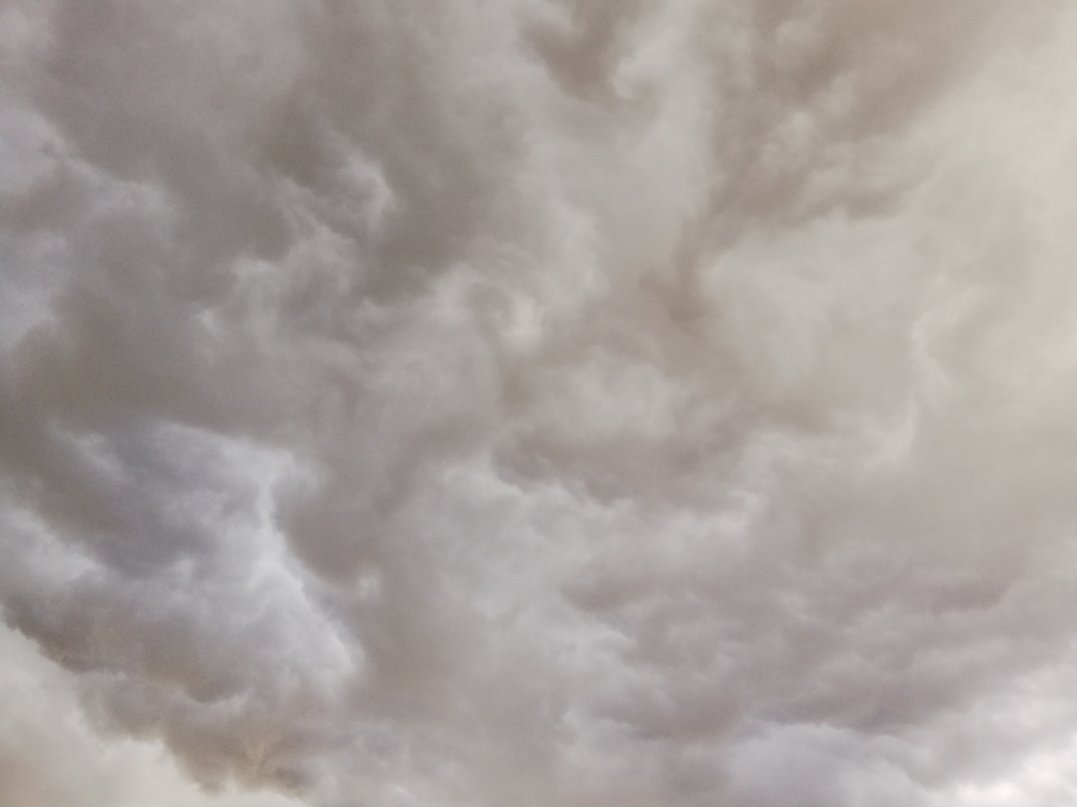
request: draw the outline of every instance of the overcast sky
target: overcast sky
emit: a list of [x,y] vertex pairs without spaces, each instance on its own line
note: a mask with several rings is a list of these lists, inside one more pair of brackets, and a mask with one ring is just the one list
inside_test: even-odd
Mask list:
[[1064,807],[1077,801],[1077,6],[1070,0],[0,0],[0,804],[23,807]]

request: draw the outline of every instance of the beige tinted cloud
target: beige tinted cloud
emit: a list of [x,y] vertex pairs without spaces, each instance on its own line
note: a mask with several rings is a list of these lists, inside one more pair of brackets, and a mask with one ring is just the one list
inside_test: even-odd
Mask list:
[[[5,2],[4,113],[0,448],[4,497],[0,596],[14,654],[4,670],[62,693],[46,707],[9,706],[13,731],[43,738],[28,751],[5,738],[2,796],[36,805],[131,802],[158,781],[177,805],[207,800],[138,742],[162,743],[190,779],[210,786],[269,788],[316,805],[981,804],[1004,796],[1047,806],[1065,794],[1072,588],[1072,294],[1070,57],[1077,21],[1061,2],[1024,10],[966,2],[581,3],[275,2],[249,7]],[[69,747],[80,761],[68,781],[50,745]],[[131,761],[128,775],[104,759],[114,752]]]

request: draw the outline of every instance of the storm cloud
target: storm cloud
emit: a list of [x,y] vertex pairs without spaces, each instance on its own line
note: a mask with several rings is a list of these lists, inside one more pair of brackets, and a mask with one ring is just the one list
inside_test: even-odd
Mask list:
[[1077,6],[1058,0],[1022,4],[951,0],[261,0],[256,3],[156,0],[0,0],[0,802],[25,807],[856,807],[1052,807],[1077,801],[1077,233]]

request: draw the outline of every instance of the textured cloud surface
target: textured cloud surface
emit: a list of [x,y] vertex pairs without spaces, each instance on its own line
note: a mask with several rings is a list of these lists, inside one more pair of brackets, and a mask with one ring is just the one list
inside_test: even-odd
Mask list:
[[268,0],[257,1],[0,0],[0,803],[31,807],[1055,807],[1077,803],[1077,234],[1077,6],[1058,0],[1019,4],[955,0]]

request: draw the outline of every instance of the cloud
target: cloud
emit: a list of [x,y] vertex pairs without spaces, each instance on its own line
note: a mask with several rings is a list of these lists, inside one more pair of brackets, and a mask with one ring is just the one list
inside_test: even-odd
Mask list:
[[1074,296],[1072,55],[1077,14],[1055,0],[1028,9],[882,0],[435,3],[424,0],[271,0],[255,5],[0,2],[0,194],[0,548],[4,699],[0,700],[0,800],[41,807],[94,803],[271,807],[554,804],[570,807],[1057,804],[1073,794],[1073,501]]

